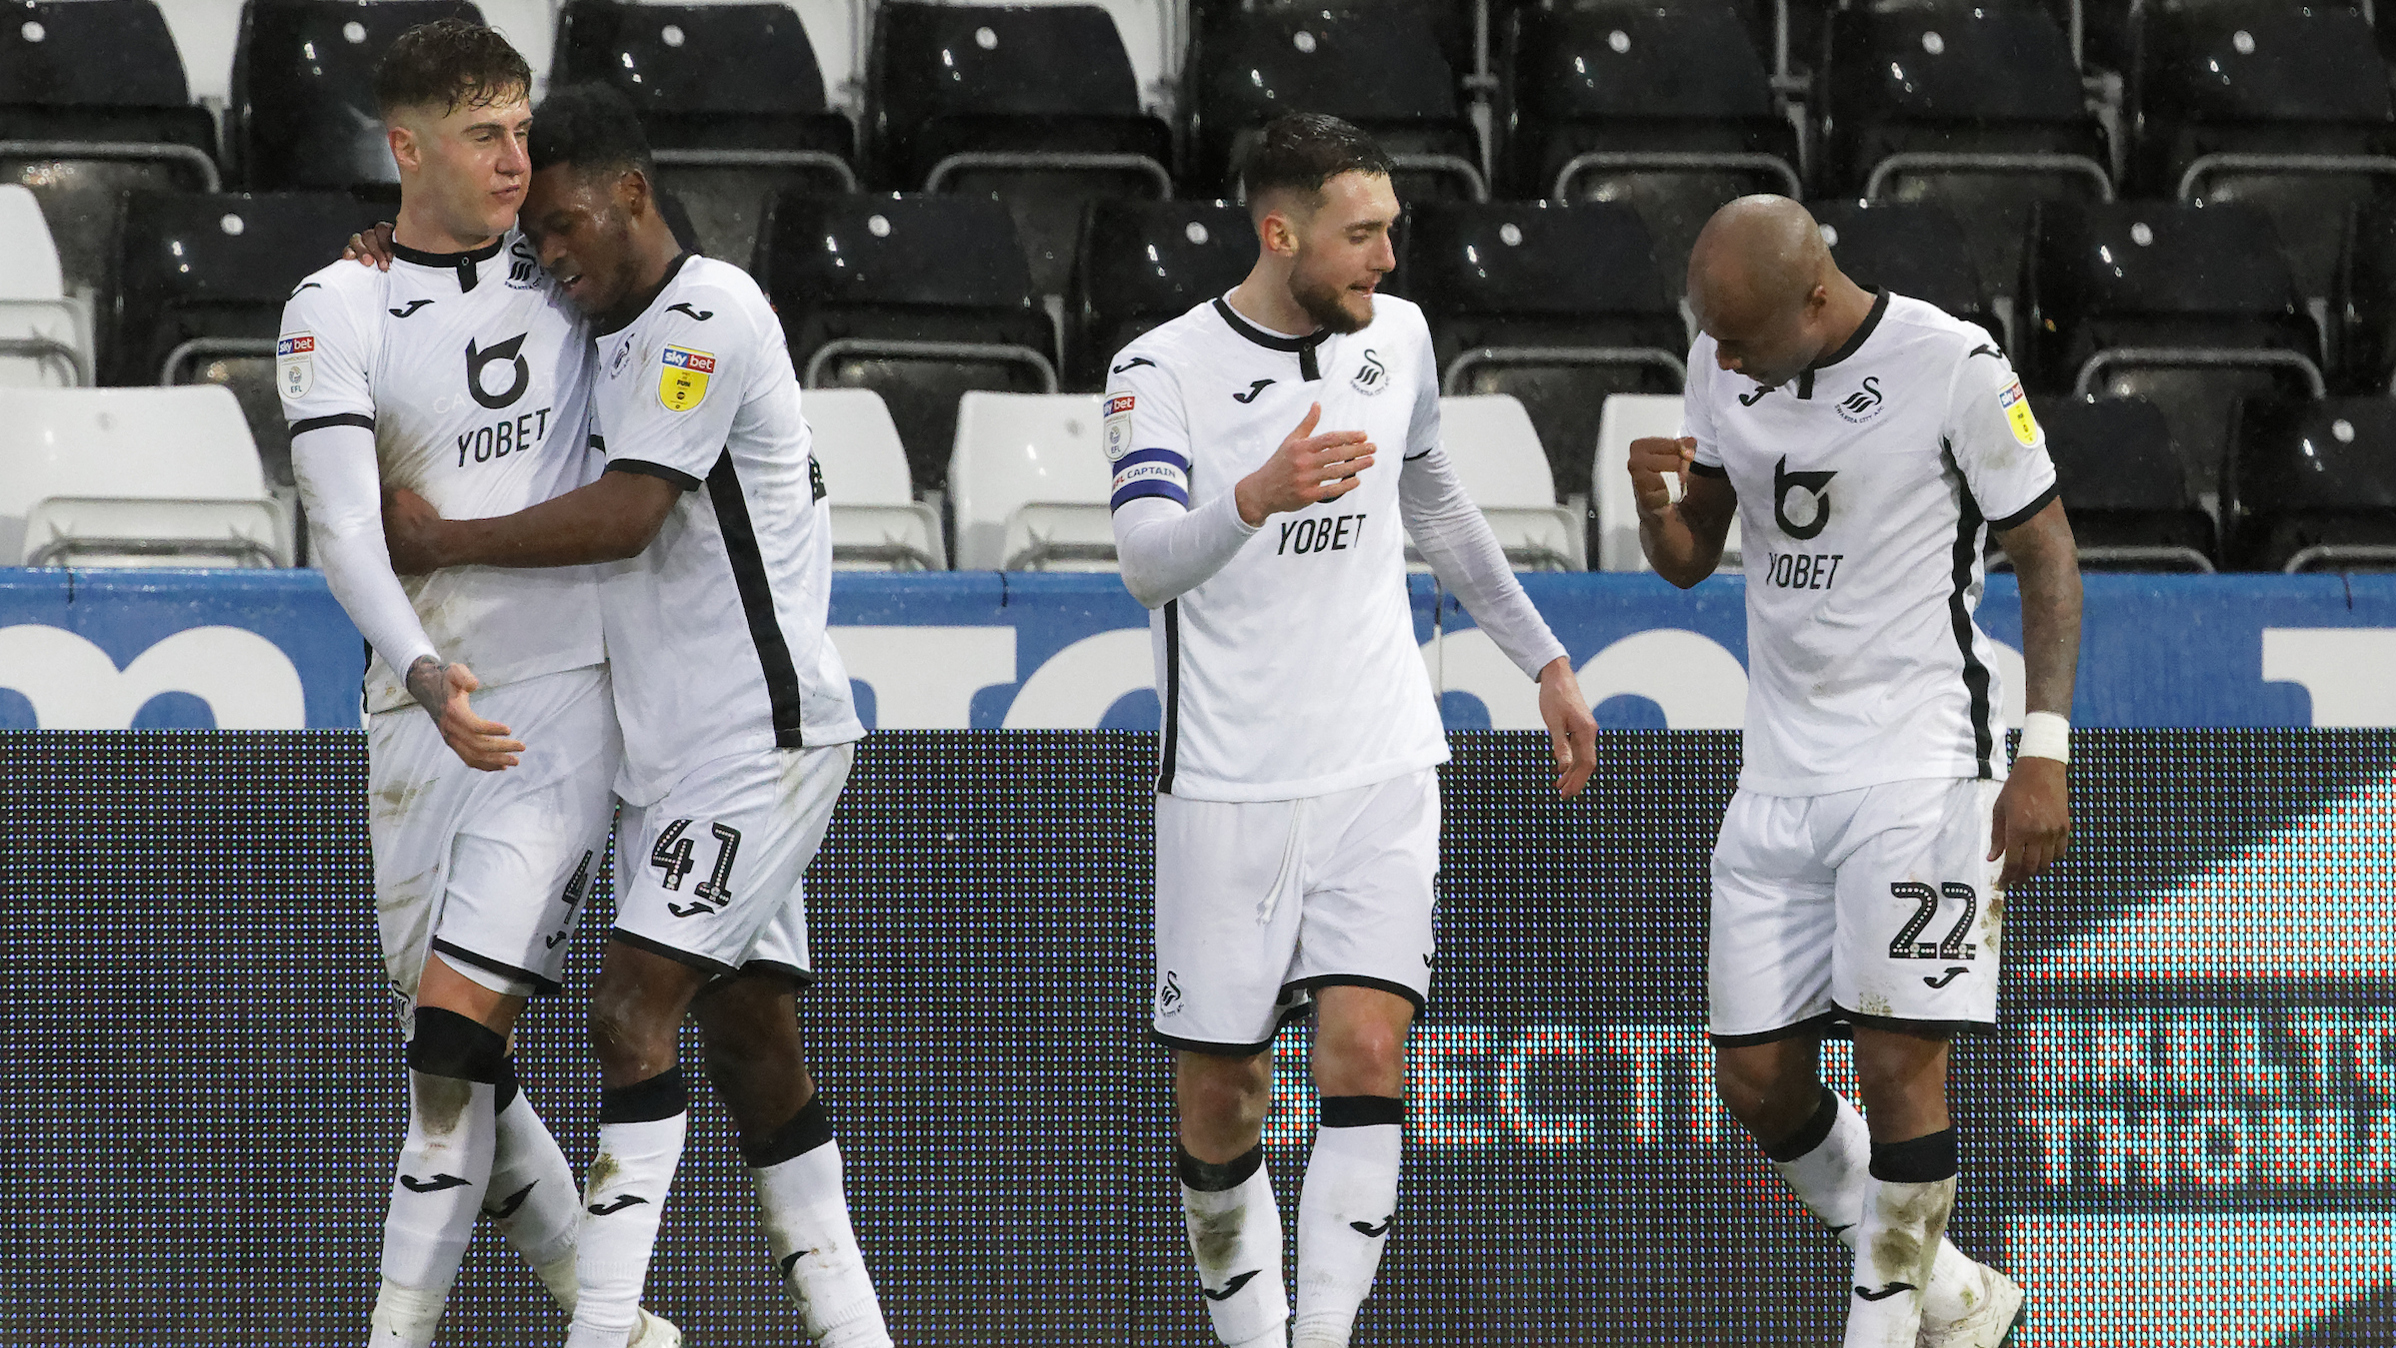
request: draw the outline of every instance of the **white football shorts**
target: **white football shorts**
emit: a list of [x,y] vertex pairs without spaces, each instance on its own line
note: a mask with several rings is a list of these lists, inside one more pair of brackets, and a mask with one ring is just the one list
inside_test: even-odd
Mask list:
[[1263,802],[1213,802],[1160,794],[1156,799],[1156,978],[1153,1037],[1174,1048],[1232,1056],[1262,1052],[1282,1022],[1308,1008],[1313,989],[1331,984],[1371,987],[1403,996],[1421,1010],[1428,995],[1434,949],[1434,881],[1439,861],[1440,801],[1436,771],[1424,769],[1375,784],[1311,798]]
[[602,865],[614,804],[612,782],[622,753],[607,669],[597,666],[543,675],[471,695],[476,714],[504,725],[526,746],[518,766],[491,774],[467,767],[447,745],[431,717],[414,705],[375,714],[369,720],[369,819],[382,950],[391,986],[407,1023],[427,955],[436,950],[452,968],[495,991],[520,995],[556,990],[582,905]]
[[1775,797],[1739,790],[1727,810],[1713,857],[1709,963],[1710,1028],[1717,1041],[1735,1044],[1814,1034],[1841,1022],[1951,1033],[1995,1026],[2004,902],[1995,884],[2002,863],[1989,861],[1992,809],[2002,783],[1968,779],[1909,780],[1814,797]]
[[855,758],[853,742],[827,746],[742,753],[700,764],[651,806],[625,806],[616,864],[617,908],[612,938],[721,977],[739,971],[782,975],[802,987],[813,981],[803,889],[804,873],[820,846]]

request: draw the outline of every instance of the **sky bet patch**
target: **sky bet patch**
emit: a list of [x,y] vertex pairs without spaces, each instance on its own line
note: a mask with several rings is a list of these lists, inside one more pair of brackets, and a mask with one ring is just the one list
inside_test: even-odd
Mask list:
[[284,397],[295,399],[305,397],[312,388],[314,341],[313,332],[303,331],[281,336],[276,345],[279,386]]
[[1130,448],[1132,421],[1137,395],[1125,393],[1111,396],[1105,404],[1103,426],[1103,448],[1109,462],[1120,460]]
[[662,403],[668,411],[683,412],[694,409],[703,402],[712,375],[716,368],[716,358],[711,354],[668,344],[663,350],[659,394]]
[[2023,447],[2035,446],[2041,434],[2020,381],[2017,377],[1999,394],[2000,405],[2006,412],[2013,435]]

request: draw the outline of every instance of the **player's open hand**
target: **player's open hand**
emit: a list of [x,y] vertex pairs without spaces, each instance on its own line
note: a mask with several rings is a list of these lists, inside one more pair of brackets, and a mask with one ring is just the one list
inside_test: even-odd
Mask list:
[[1558,772],[1557,787],[1560,797],[1568,799],[1578,794],[1596,766],[1594,739],[1597,727],[1570,662],[1559,656],[1539,672],[1539,710],[1549,733]]
[[1664,477],[1668,473],[1685,475],[1692,463],[1696,442],[1693,438],[1646,437],[1633,440],[1629,449],[1628,466],[1638,513],[1647,517],[1661,515],[1676,498]]
[[383,500],[383,519],[386,545],[394,573],[402,576],[430,574],[445,565],[441,545],[446,522],[424,498],[404,487],[387,490]]
[[382,222],[351,236],[342,255],[344,259],[387,272],[394,257],[392,244],[395,231],[392,222]]
[[442,663],[428,655],[413,663],[405,680],[410,691],[435,720],[445,741],[464,763],[476,770],[494,772],[517,766],[525,745],[511,738],[510,728],[474,714],[468,696],[479,688],[479,681],[463,663]]
[[1269,515],[1300,510],[1319,502],[1337,499],[1358,486],[1360,473],[1373,465],[1375,448],[1363,431],[1338,431],[1314,434],[1323,410],[1317,402],[1266,463],[1238,483],[1234,494],[1241,518],[1252,527],[1260,527]]
[[2017,759],[1993,809],[1991,850],[1987,859],[2004,861],[1997,888],[2007,890],[2034,877],[2067,852],[2070,830],[2066,765],[2050,758],[2027,757]]

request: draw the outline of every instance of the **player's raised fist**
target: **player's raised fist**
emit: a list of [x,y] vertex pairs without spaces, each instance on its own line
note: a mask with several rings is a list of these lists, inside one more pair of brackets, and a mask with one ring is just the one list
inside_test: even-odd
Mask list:
[[1266,463],[1242,480],[1234,491],[1241,518],[1254,528],[1271,515],[1299,510],[1318,502],[1336,499],[1358,486],[1359,475],[1374,463],[1375,448],[1363,431],[1337,431],[1315,434],[1323,410],[1317,402]]
[[1696,443],[1693,438],[1644,437],[1634,440],[1630,445],[1628,463],[1637,509],[1642,516],[1659,515],[1672,504],[1673,496],[1664,474],[1685,474],[1692,462]]

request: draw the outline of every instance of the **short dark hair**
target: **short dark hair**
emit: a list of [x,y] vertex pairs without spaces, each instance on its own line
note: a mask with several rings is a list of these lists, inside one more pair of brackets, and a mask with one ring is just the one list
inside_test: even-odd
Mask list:
[[1337,117],[1311,113],[1287,113],[1267,122],[1249,146],[1240,164],[1239,177],[1245,198],[1253,204],[1272,191],[1293,190],[1318,195],[1327,181],[1343,173],[1356,171],[1388,177],[1394,168],[1388,155],[1365,131]]
[[416,107],[438,108],[444,116],[464,106],[487,106],[531,96],[532,78],[528,63],[497,30],[478,23],[452,18],[418,25],[400,34],[376,65],[372,88],[382,115],[387,119],[400,109]]
[[615,169],[638,169],[653,180],[655,176],[652,153],[637,112],[622,92],[602,82],[584,82],[553,91],[535,109],[530,135],[529,154],[535,172],[561,163],[588,172]]

